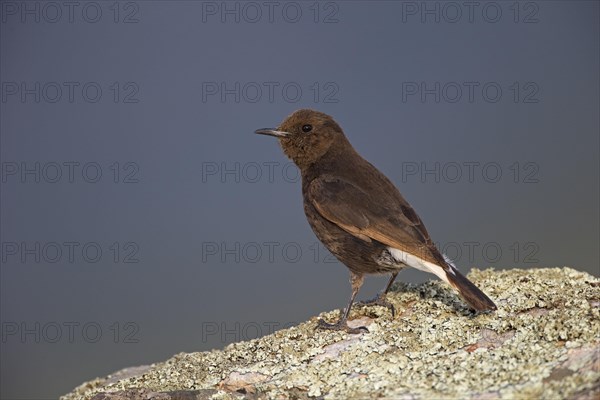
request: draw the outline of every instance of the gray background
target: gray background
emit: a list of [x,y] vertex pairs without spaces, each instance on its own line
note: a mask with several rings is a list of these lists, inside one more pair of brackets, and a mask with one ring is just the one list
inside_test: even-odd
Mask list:
[[[481,2],[471,15],[463,3],[429,2],[425,6],[440,13],[421,15],[421,2],[358,1],[278,3],[271,17],[263,3],[226,3],[239,14],[220,14],[221,3],[185,1],[80,2],[70,19],[68,7],[31,1],[1,3],[1,95],[1,319],[2,323],[1,396],[5,398],[53,398],[82,382],[124,367],[163,360],[178,352],[202,351],[263,334],[346,304],[349,293],[346,269],[320,248],[303,215],[297,171],[288,163],[274,139],[253,135],[254,129],[276,125],[293,110],[310,106],[335,116],[358,151],[392,179],[422,217],[435,241],[466,271],[473,267],[502,268],[568,265],[598,275],[599,207],[599,10],[598,1]],[[386,278],[370,278],[361,293],[361,298],[373,297]],[[416,282],[434,277],[407,270],[398,279]],[[39,176],[20,173],[39,164]],[[68,162],[78,162],[70,180]],[[70,260],[67,242],[77,242]],[[95,263],[95,249],[103,251]],[[293,23],[298,8],[303,14]]]

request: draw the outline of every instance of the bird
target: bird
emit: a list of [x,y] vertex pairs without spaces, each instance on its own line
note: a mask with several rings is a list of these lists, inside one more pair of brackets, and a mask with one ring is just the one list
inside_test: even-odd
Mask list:
[[459,271],[452,261],[438,250],[431,238],[422,220],[396,187],[388,178],[354,149],[338,123],[330,116],[322,112],[310,109],[299,109],[290,115],[276,128],[257,129],[254,133],[276,137],[284,153],[300,169],[304,211],[310,226],[316,236],[323,244],[350,272],[351,295],[347,307],[342,310],[338,321],[331,324],[319,318],[317,328],[357,333],[368,331],[366,327],[350,328],[347,322],[350,310],[363,283],[365,275],[376,274],[389,274],[390,278],[382,292],[373,299],[363,303],[383,306],[390,310],[393,318],[395,314],[394,306],[385,298],[400,270],[409,267],[434,274],[453,288],[476,312],[486,312],[496,310],[494,302]]

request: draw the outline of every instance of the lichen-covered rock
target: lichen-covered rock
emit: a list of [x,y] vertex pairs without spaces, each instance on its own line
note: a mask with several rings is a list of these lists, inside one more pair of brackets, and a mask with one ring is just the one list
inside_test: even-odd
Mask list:
[[[165,362],[96,380],[83,384],[62,399],[225,399],[305,399],[312,398],[351,399],[382,398],[395,399],[466,398],[488,400],[501,398],[600,399],[600,279],[569,268],[471,271],[469,278],[485,291],[498,305],[498,311],[489,314],[473,315],[451,289],[437,281],[418,285],[396,284],[389,297],[399,314],[393,319],[387,309],[370,306],[354,307],[348,324],[368,327],[370,332],[354,335],[338,332],[315,330],[316,319],[259,339],[231,344],[222,350],[177,355]],[[338,312],[324,313],[320,316],[332,322],[338,317]]]

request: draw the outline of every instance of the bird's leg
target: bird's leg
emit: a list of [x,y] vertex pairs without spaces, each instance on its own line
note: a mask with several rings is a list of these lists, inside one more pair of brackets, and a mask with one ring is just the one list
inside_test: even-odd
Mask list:
[[384,290],[373,299],[363,302],[359,302],[359,304],[366,305],[377,305],[388,308],[391,312],[393,319],[395,316],[395,309],[393,305],[386,298],[387,294],[398,274],[398,272],[392,272],[391,276]]
[[331,330],[342,330],[348,333],[353,334],[368,332],[367,328],[363,326],[356,328],[350,328],[347,323],[347,319],[349,315],[351,307],[358,292],[363,283],[364,278],[362,274],[356,274],[351,271],[350,281],[352,289],[351,297],[347,307],[343,310],[340,319],[334,324],[330,324],[321,319],[318,320],[317,328]]

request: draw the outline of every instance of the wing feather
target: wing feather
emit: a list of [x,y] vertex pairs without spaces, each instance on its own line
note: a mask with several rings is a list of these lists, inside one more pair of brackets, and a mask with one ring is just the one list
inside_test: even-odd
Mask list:
[[308,189],[309,199],[317,211],[326,219],[353,235],[364,240],[368,238],[378,241],[388,246],[408,252],[433,263],[439,264],[446,266],[442,256],[433,244],[421,220],[408,203],[399,194],[383,199],[375,199],[366,191],[346,180],[339,178],[327,176],[323,176],[312,181]]

